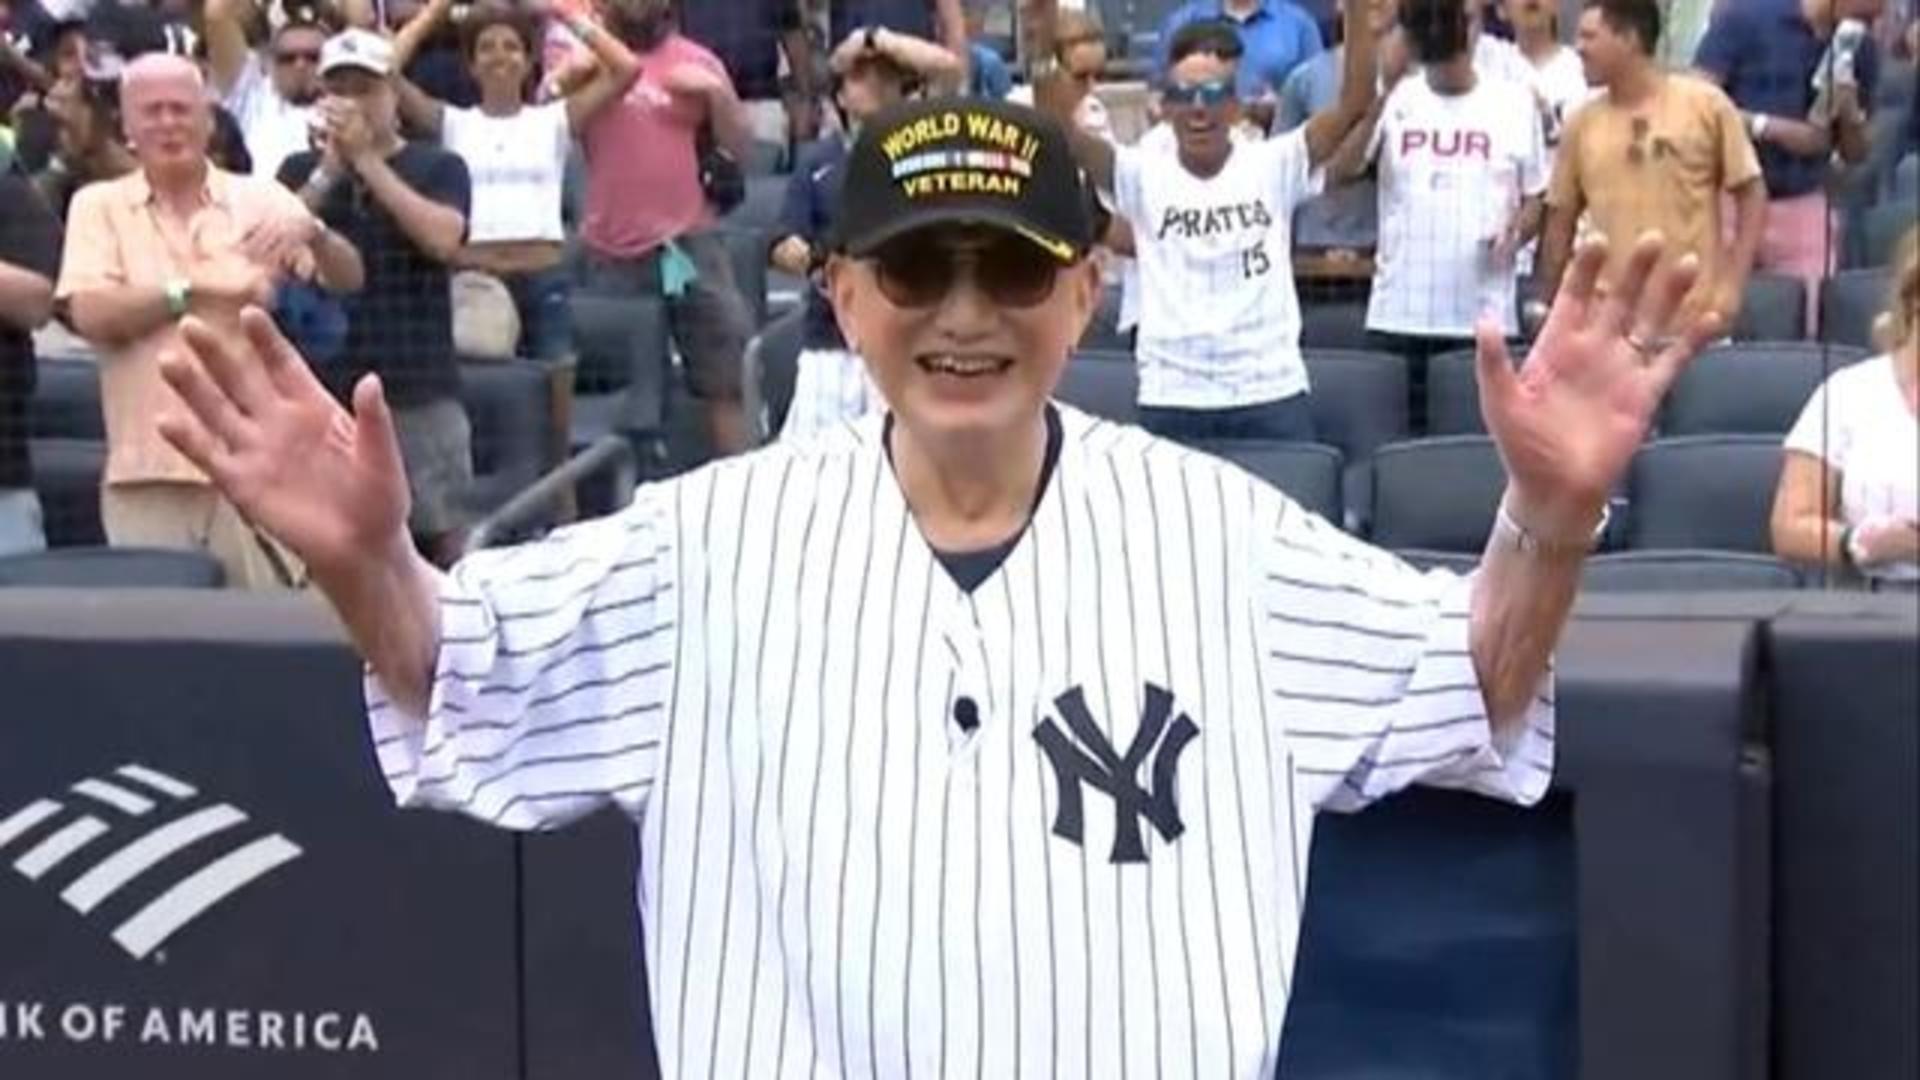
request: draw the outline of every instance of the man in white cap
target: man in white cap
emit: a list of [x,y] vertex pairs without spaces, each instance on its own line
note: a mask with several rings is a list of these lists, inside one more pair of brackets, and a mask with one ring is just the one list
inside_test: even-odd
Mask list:
[[473,481],[470,426],[459,396],[460,382],[453,341],[449,262],[464,243],[471,188],[469,170],[460,156],[426,143],[410,143],[399,137],[389,42],[372,32],[352,28],[327,40],[322,51],[321,74],[326,93],[318,107],[317,148],[289,157],[278,174],[329,225],[352,240],[365,259],[367,287],[348,305],[349,333],[339,362],[324,377],[340,393],[366,373],[378,372],[394,406],[413,503],[412,532],[428,556],[443,561],[458,551],[463,525],[458,504]]

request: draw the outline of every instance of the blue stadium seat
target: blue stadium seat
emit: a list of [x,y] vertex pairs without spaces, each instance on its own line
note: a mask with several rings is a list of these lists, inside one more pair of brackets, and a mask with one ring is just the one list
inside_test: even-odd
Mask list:
[[1916,218],[1916,206],[1910,197],[1882,202],[1865,212],[1864,231],[1864,247],[1860,267],[1868,269],[1890,267],[1899,245],[1909,230],[1914,229]]
[[1664,435],[1688,435],[1730,433],[1784,434],[1798,417],[1809,397],[1831,372],[1865,358],[1868,353],[1857,348],[1808,342],[1758,342],[1711,347],[1695,358],[1670,389],[1659,422]]
[[1410,430],[1408,411],[1408,370],[1404,359],[1394,354],[1363,350],[1315,349],[1304,353],[1310,388],[1310,403],[1318,440],[1340,449],[1347,464],[1344,488],[1348,506],[1342,525],[1352,531],[1364,531],[1372,481],[1370,458],[1378,446],[1409,437]]
[[29,434],[35,438],[105,440],[105,430],[102,410],[98,360],[91,355],[73,356],[45,355],[37,358],[37,377],[35,390],[29,405]]
[[171,588],[216,589],[225,585],[224,569],[218,561],[202,552],[135,548],[79,547],[0,557],[0,587],[71,588]]
[[1436,355],[1429,359],[1426,372],[1425,405],[1426,434],[1433,436],[1468,434],[1484,434],[1487,430],[1480,406],[1477,381],[1477,356],[1472,349],[1460,349]]
[[1871,349],[1875,347],[1872,330],[1874,323],[1885,308],[1890,288],[1890,270],[1884,266],[1876,268],[1842,271],[1826,280],[1822,286],[1820,302],[1820,338],[1825,341]]
[[1370,536],[1377,545],[1395,550],[1412,549],[1478,554],[1484,547],[1506,484],[1506,472],[1491,438],[1477,435],[1455,435],[1405,441],[1380,447],[1373,455],[1373,479]]
[[1758,272],[1752,274],[1744,291],[1741,310],[1728,335],[1735,341],[1799,341],[1806,337],[1806,287],[1801,279],[1781,274]]
[[1138,370],[1130,354],[1097,350],[1081,350],[1070,359],[1054,392],[1057,399],[1083,411],[1105,419],[1132,424],[1138,421]]
[[42,505],[47,545],[56,548],[100,545],[106,542],[100,508],[100,493],[107,455],[104,439],[35,438],[30,441],[34,486]]
[[461,363],[461,397],[472,428],[472,454],[475,482],[466,499],[468,507],[483,514],[496,508],[561,461],[565,448],[558,432],[554,404],[554,369],[546,363],[522,359]]
[[1581,588],[1590,592],[1680,592],[1795,589],[1803,583],[1800,575],[1793,567],[1769,555],[1741,552],[1702,550],[1646,550],[1600,554],[1589,559],[1584,568]]
[[1771,553],[1770,516],[1784,452],[1778,435],[1735,434],[1681,437],[1656,440],[1641,448],[1631,464],[1628,483],[1630,503],[1627,543],[1633,549],[1696,549]]
[[720,229],[720,234],[727,247],[734,284],[747,304],[754,329],[767,322],[769,301],[768,290],[769,271],[768,256],[771,244],[770,230],[760,228],[728,227]]
[[1343,457],[1338,449],[1327,445],[1260,439],[1210,439],[1188,443],[1195,449],[1230,461],[1292,498],[1296,503],[1331,522],[1338,523],[1343,512],[1342,485]]
[[1366,328],[1367,301],[1363,300],[1306,300],[1301,303],[1302,328],[1300,342],[1303,349],[1365,349],[1369,343]]

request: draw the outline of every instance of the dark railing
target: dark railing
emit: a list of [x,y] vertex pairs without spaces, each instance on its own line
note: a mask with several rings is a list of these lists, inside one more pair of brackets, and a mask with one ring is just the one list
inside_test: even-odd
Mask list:
[[615,507],[626,505],[637,483],[638,461],[632,442],[624,435],[615,434],[602,437],[513,496],[474,526],[467,537],[466,550],[470,552],[495,546],[535,523],[574,492],[582,482],[604,471],[612,473]]

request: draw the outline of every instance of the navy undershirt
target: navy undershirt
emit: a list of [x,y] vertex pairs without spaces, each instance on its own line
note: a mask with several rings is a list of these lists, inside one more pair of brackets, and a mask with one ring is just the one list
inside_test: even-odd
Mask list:
[[[1061,420],[1055,406],[1048,404],[1045,412],[1047,438],[1042,469],[1027,523],[1023,523],[1009,538],[987,548],[965,551],[951,551],[934,548],[933,553],[944,569],[963,592],[970,593],[995,573],[1020,542],[1030,523],[1032,513],[1036,512],[1060,457],[1064,438]],[[890,437],[894,418],[890,412],[883,421],[883,443],[891,466],[892,458]]]

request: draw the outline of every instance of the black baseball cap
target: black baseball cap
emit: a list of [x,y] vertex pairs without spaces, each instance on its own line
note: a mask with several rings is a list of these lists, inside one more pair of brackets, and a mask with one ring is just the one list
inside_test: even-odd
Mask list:
[[977,224],[1000,228],[1027,238],[1065,264],[1082,259],[1096,242],[1092,194],[1062,129],[1053,119],[1031,108],[1004,101],[937,96],[894,104],[868,120],[849,153],[844,170],[833,247],[855,256],[866,256],[890,240],[911,231],[939,224]]

